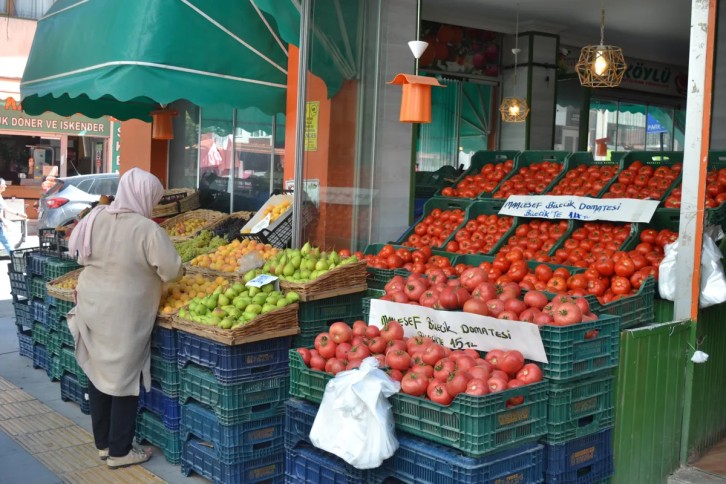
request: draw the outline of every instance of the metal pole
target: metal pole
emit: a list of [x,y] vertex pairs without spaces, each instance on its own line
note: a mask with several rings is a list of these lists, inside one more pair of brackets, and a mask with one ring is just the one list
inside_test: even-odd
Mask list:
[[274,114],[272,118],[271,141],[271,148],[270,171],[270,177],[269,192],[271,195],[274,190],[274,178],[275,156],[275,150],[276,128],[276,117]]
[[[420,32],[422,4],[421,0],[417,0],[416,23],[416,31],[415,40],[419,40],[420,36]],[[415,75],[419,75],[419,59],[415,57]]]
[[310,17],[312,0],[301,0],[301,14],[298,71],[296,120],[295,153],[294,179],[293,216],[293,225],[291,246],[298,249],[302,244],[303,220],[302,216],[303,192],[303,181],[305,137],[307,75]]
[[237,111],[237,110],[233,108],[232,131],[232,138],[231,143],[232,157],[228,183],[230,198],[230,204],[229,213],[234,213],[234,192],[236,168],[237,163],[236,140]]
[[716,0],[705,2],[693,0],[692,5],[688,84],[682,194],[680,218],[679,244],[676,262],[677,285],[674,316],[676,320],[689,319],[695,321],[698,316],[698,308],[700,289],[700,277],[701,255],[705,208],[705,187],[711,123],[711,115],[710,111],[713,79],[713,63],[716,22]]

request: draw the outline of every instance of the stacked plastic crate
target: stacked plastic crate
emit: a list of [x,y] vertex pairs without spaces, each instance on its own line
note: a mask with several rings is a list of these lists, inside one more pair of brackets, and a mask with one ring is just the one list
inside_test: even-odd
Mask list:
[[32,307],[30,301],[30,292],[28,287],[27,268],[27,257],[30,251],[24,250],[13,252],[8,269],[8,274],[10,282],[12,301],[19,345],[19,355],[33,359],[32,327]]
[[273,480],[279,482],[284,475],[284,405],[288,395],[289,380],[288,353],[291,342],[291,337],[276,338],[232,346],[220,343],[189,333],[177,331],[178,361],[181,384],[180,394],[181,412],[180,430],[182,441],[182,474],[189,475],[194,472],[216,482],[233,483],[254,483]]
[[161,449],[167,461],[175,465],[181,463],[180,416],[179,404],[180,382],[176,358],[178,349],[177,332],[169,327],[157,324],[152,334],[151,363],[151,391],[147,393],[141,388],[139,403],[139,412],[137,416],[136,435],[137,442],[153,444]]
[[[65,318],[67,313],[73,307],[73,303],[67,301],[63,301],[46,294],[44,298],[44,304],[45,324],[47,331],[46,348],[50,362],[50,370],[47,370],[51,380],[60,380],[63,374],[60,354],[63,343],[62,325],[66,327]],[[48,257],[44,262],[43,273],[43,280],[47,283],[62,276],[71,271],[76,270],[79,266],[75,262],[52,257]],[[73,347],[72,340],[70,346]]]
[[[314,301],[299,303],[298,319],[301,332],[293,340],[293,347],[311,347],[317,335],[328,330],[329,326],[336,321],[343,321],[350,322],[362,318],[363,312],[363,299],[366,295],[366,291],[340,295]],[[340,289],[345,292],[345,287]]]
[[545,379],[550,380],[548,406],[547,433],[542,442],[545,446],[545,475],[547,483],[581,482],[605,482],[614,472],[612,437],[614,422],[614,372],[617,366],[619,353],[620,317],[603,315],[598,320],[565,327],[543,326],[540,331],[550,363],[543,365]]
[[[291,367],[291,395],[299,398],[289,400],[286,406],[286,482],[317,482],[380,483],[390,479],[407,483],[459,482],[463,483],[484,482],[543,482],[543,446],[536,441],[546,433],[547,381],[494,394],[481,396],[460,395],[447,407],[423,398],[400,394],[390,397],[400,449],[378,469],[363,471],[354,468],[338,457],[313,447],[308,437],[327,383],[333,376],[306,367],[298,353],[292,349],[290,353]],[[524,402],[512,408],[507,406],[507,400],[519,395],[524,396]]]
[[27,256],[27,283],[30,297],[29,304],[32,321],[33,367],[44,369],[52,380],[51,355],[47,349],[49,335],[48,322],[48,303],[44,275],[45,265],[50,256],[37,252],[30,252]]

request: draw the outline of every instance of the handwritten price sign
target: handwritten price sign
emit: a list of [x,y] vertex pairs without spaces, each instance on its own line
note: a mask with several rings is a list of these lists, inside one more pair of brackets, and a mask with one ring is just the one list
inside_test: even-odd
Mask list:
[[554,219],[596,220],[649,223],[659,204],[659,200],[641,200],[621,198],[605,199],[598,199],[586,197],[568,196],[534,196],[512,195],[507,200],[499,212],[500,215]]
[[371,301],[368,324],[382,328],[389,320],[398,320],[403,327],[405,337],[423,336],[432,338],[435,342],[453,349],[463,349],[470,348],[482,351],[497,349],[507,350],[512,349],[520,350],[526,359],[546,363],[547,359],[538,326],[530,323],[502,320],[469,313],[437,310],[425,307],[373,299]]

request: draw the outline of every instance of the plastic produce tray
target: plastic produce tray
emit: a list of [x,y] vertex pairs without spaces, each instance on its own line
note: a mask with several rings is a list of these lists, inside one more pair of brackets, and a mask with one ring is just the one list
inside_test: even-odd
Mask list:
[[160,355],[153,352],[151,354],[151,366],[150,370],[152,382],[158,382],[164,393],[169,396],[175,397],[179,395],[180,380],[177,362],[173,360],[167,360]]
[[[445,245],[454,240],[457,232],[462,229],[464,225],[470,221],[474,220],[481,215],[497,215],[506,201],[500,200],[487,199],[473,202],[468,208],[463,226],[453,232],[451,236],[445,241]],[[518,223],[518,217],[512,217],[512,224],[509,229],[505,232],[486,254],[495,255],[514,232]],[[501,217],[510,217],[502,215]]]
[[614,473],[612,438],[612,428],[610,428],[584,437],[561,444],[545,445],[545,464],[546,482],[555,484],[576,482],[581,483],[594,483],[604,480]]
[[182,331],[178,331],[178,367],[183,368],[188,362],[210,369],[218,381],[223,384],[234,384],[262,378],[267,374],[284,370],[288,368],[288,353],[291,343],[291,337],[276,338],[240,345],[232,346],[219,343]]
[[45,282],[40,276],[28,276],[28,282],[29,294],[31,298],[44,299],[46,295],[46,291]]
[[72,348],[62,347],[60,353],[61,366],[63,371],[71,373],[83,388],[88,388],[88,378],[78,364],[76,360],[74,351]]
[[10,266],[8,272],[9,276],[11,289],[11,294],[16,297],[21,297],[27,299],[29,298],[29,291],[27,281],[25,274],[18,272],[14,272]]
[[299,303],[298,316],[300,324],[312,321],[326,320],[335,321],[345,321],[359,319],[362,313],[362,298],[366,292],[359,292],[313,301]]
[[[623,162],[621,158],[606,160],[595,160],[591,152],[573,152],[568,155],[566,160],[567,166],[567,170],[558,181],[558,183],[566,176],[568,172],[581,165],[590,166],[597,166],[614,165],[618,167],[612,179],[606,182],[604,186],[594,198],[601,198],[609,189],[612,184],[617,181],[617,177],[623,168]],[[555,184],[550,187],[548,193],[557,185]]]
[[34,322],[32,325],[32,338],[34,344],[40,344],[45,347],[48,343],[48,329],[42,324],[38,322]]
[[60,363],[60,357],[57,355],[51,355],[50,369],[47,372],[48,376],[51,381],[59,381],[63,373],[62,367]]
[[284,455],[282,451],[268,456],[250,459],[238,464],[223,464],[218,460],[214,449],[208,447],[198,440],[192,439],[183,443],[181,466],[181,473],[187,476],[194,472],[216,483],[241,484],[252,484],[264,482],[281,482],[284,474]]
[[27,275],[39,276],[43,279],[44,273],[44,268],[47,261],[52,258],[52,256],[38,252],[32,252],[28,255],[27,270]]
[[17,326],[25,328],[30,328],[33,320],[32,315],[32,307],[28,301],[13,301],[13,305],[15,316]]
[[[300,329],[300,333],[296,335],[292,338],[291,347],[293,348],[306,347],[312,347],[315,339],[319,333],[327,331],[331,325],[336,321],[333,320],[324,319],[319,321],[311,321],[303,323],[299,323]],[[349,319],[344,321],[350,323]]]
[[[399,393],[390,398],[397,429],[448,446],[458,449],[467,454],[477,456],[539,438],[546,433],[547,392],[548,382],[543,382],[480,397],[460,394],[449,406],[443,406],[428,400]],[[290,395],[317,403],[321,403],[325,386],[332,376],[306,367],[296,350],[290,350]],[[515,407],[506,408],[507,399],[520,395],[525,397],[524,403]]]
[[[413,232],[414,234],[415,226],[430,214],[433,210],[437,208],[443,211],[458,209],[466,212],[466,211],[472,202],[469,200],[450,198],[433,198],[426,202],[424,206],[424,211],[422,217],[415,221],[413,225],[408,228],[396,243],[401,244],[406,241]],[[453,230],[452,234],[459,230],[464,225],[464,221],[459,227]],[[445,246],[444,242],[439,248]]]
[[178,353],[178,347],[176,330],[157,326],[155,326],[152,332],[151,343],[152,351],[156,352],[166,359],[171,360],[176,358]]
[[205,442],[213,448],[218,460],[225,464],[233,464],[278,453],[284,448],[284,419],[282,415],[231,425],[220,425],[213,410],[197,403],[187,403],[181,407],[182,421],[180,432],[183,441],[189,440],[192,436]]
[[47,372],[50,372],[51,366],[51,359],[49,355],[45,346],[41,344],[33,344],[33,368],[36,369],[41,368]]
[[66,319],[62,318],[59,323],[58,328],[58,334],[60,335],[61,343],[61,347],[68,347],[74,350],[75,342],[69,328],[68,327]]
[[60,356],[60,349],[62,346],[62,336],[59,332],[55,331],[49,331],[47,341],[47,348],[51,355]]
[[604,315],[599,317],[597,321],[585,322],[567,326],[559,326],[545,325],[540,328],[540,333],[549,362],[541,365],[544,377],[553,380],[567,380],[585,376],[597,372],[617,366],[619,355],[620,319],[615,316]]
[[180,405],[177,397],[172,397],[164,394],[158,383],[152,382],[151,388],[151,392],[146,392],[142,385],[139,397],[139,409],[148,411],[154,414],[161,419],[165,427],[169,430],[175,431],[179,430],[181,414]]
[[33,320],[42,324],[48,329],[48,307],[43,300],[35,299],[32,302],[32,312]]
[[[385,285],[395,274],[393,269],[381,269],[368,266],[367,268],[368,276],[368,287],[382,290]],[[375,255],[387,244],[369,244],[363,251],[365,255]],[[390,244],[397,249],[403,247],[402,245]],[[412,248],[406,248],[410,250]]]
[[60,381],[61,387],[61,399],[64,401],[71,401],[79,405],[79,406],[83,414],[90,414],[90,403],[88,399],[88,385],[82,386],[74,375],[64,372],[61,377]]
[[232,425],[249,421],[281,415],[284,411],[284,402],[288,397],[289,378],[287,370],[268,375],[265,379],[258,379],[248,382],[231,385],[224,385],[219,383],[211,372],[194,365],[188,365],[180,370],[181,384],[179,399],[181,405],[193,400],[213,408],[219,422],[223,425]]
[[[479,174],[483,166],[490,163],[499,164],[506,162],[509,159],[514,160],[520,152],[518,151],[483,151],[478,151],[472,156],[469,168],[462,173],[450,186],[455,186],[462,180],[468,176]],[[434,195],[438,197],[442,197],[441,192],[443,188],[442,186]],[[482,193],[480,197],[491,197],[491,193]],[[497,186],[494,191],[499,188],[500,182]],[[457,198],[455,197],[446,197],[449,198]]]
[[567,159],[571,152],[564,151],[542,150],[521,151],[514,159],[514,165],[512,169],[502,181],[494,192],[494,193],[488,196],[482,196],[479,198],[491,198],[500,190],[503,183],[507,181],[520,172],[521,167],[528,167],[535,163],[539,163],[547,161],[560,163],[562,168],[558,175],[553,179],[541,193],[537,193],[537,195],[549,192],[562,178],[568,169]]
[[285,465],[286,483],[291,483],[350,484],[365,484],[369,482],[371,471],[357,469],[334,455],[306,444],[302,444],[294,449],[285,449]]
[[17,333],[18,338],[19,350],[19,355],[25,357],[32,359],[33,357],[33,347],[32,334],[30,330],[21,330],[19,329]]
[[63,300],[55,298],[51,298],[51,305],[56,308],[59,317],[65,317],[67,314],[75,305],[73,302]]
[[650,323],[654,322],[654,304],[656,283],[654,277],[648,277],[642,284],[637,293],[602,305],[594,296],[586,296],[590,304],[591,312],[600,315],[611,315],[617,317],[620,321],[620,328],[625,329],[634,327],[644,323]]
[[548,433],[543,440],[550,444],[558,444],[578,438],[614,426],[614,379],[612,371],[605,371],[594,376],[565,383],[551,383],[549,389],[548,412]]
[[47,281],[51,281],[79,268],[81,267],[76,262],[72,261],[57,259],[48,259],[45,263],[43,278]]
[[140,443],[147,442],[161,449],[167,461],[175,465],[181,463],[181,447],[180,434],[178,430],[171,430],[165,427],[164,424],[159,417],[148,411],[142,411],[137,415],[136,424],[136,440]]
[[37,252],[38,248],[29,248],[27,249],[18,249],[12,252],[10,260],[9,269],[17,273],[28,274],[28,269],[27,267],[30,254]]

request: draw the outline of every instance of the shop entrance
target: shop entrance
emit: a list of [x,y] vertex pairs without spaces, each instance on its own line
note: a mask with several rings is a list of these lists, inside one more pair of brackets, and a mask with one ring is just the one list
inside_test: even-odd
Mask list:
[[68,136],[67,163],[67,176],[101,173],[106,173],[106,159],[105,138],[82,136]]

